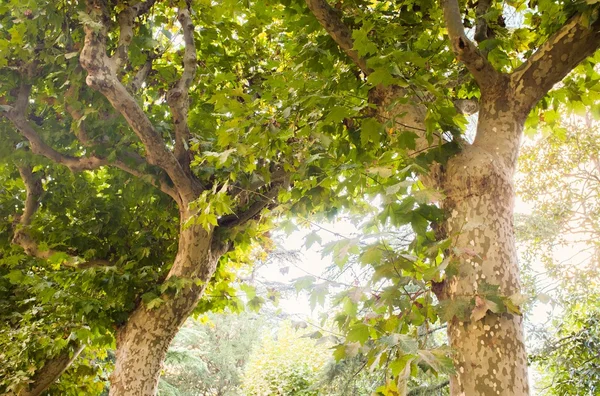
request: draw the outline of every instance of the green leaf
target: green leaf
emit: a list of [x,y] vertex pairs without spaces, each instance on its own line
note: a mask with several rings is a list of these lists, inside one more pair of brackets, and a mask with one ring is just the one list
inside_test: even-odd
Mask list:
[[352,326],[349,331],[346,337],[346,342],[357,342],[363,345],[369,338],[369,327],[363,323],[359,323]]
[[313,243],[317,243],[321,246],[322,240],[320,236],[317,231],[312,231],[312,232],[308,234],[305,238],[305,245],[307,249],[309,249],[315,244]]
[[394,83],[395,79],[388,70],[383,68],[379,68],[374,71],[368,76],[367,81],[371,84],[376,86],[380,84],[386,87]]
[[309,275],[308,276],[304,276],[296,279],[294,282],[294,286],[297,292],[311,288],[316,280],[317,279],[313,276]]
[[360,134],[361,138],[361,142],[362,146],[366,146],[370,141],[376,144],[380,142],[381,133],[383,129],[381,124],[376,120],[372,118],[368,118],[362,121]]

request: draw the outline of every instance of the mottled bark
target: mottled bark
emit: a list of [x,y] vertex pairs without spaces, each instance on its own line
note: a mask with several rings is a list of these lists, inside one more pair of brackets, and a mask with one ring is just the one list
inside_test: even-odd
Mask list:
[[581,62],[593,54],[600,47],[600,19],[588,26],[588,18],[581,14],[576,14],[571,18],[542,45],[538,49],[528,60],[512,73],[511,80],[516,94],[515,99],[520,105],[522,109],[527,112],[559,82]]
[[72,364],[83,350],[85,345],[79,345],[72,343],[55,357],[45,362],[44,366],[38,370],[37,370],[26,389],[21,390],[18,394],[18,396],[36,396],[40,395],[54,383]]
[[[483,283],[499,286],[499,294],[507,297],[519,292],[520,288],[513,222],[514,196],[513,179],[526,112],[513,99],[514,93],[508,77],[498,75],[495,83],[483,92],[480,105],[476,139],[472,145],[464,144],[462,151],[450,159],[445,167],[433,166],[429,174],[420,178],[429,187],[440,189],[446,198],[441,205],[449,217],[441,227],[446,236],[453,239],[458,252],[469,252],[464,254],[456,254],[452,261],[458,263],[458,274],[446,281],[444,290],[439,297],[443,300],[474,299]],[[526,350],[523,342],[522,317],[514,315],[488,312],[482,320],[451,321],[447,326],[450,343],[455,353],[454,360],[457,374],[451,378],[451,394],[469,396],[506,395],[528,395]],[[426,106],[417,102],[394,105],[395,100],[405,93],[401,88],[378,89],[372,92],[370,99],[377,107],[375,115],[383,121],[394,119],[397,130],[408,130],[419,134],[414,154],[431,147],[423,133]]]
[[156,394],[162,364],[169,346],[181,326],[196,306],[207,284],[214,272],[218,261],[223,252],[212,243],[212,235],[200,226],[194,225],[186,228],[182,225],[193,214],[184,212],[181,217],[181,229],[178,252],[167,279],[174,276],[187,279],[194,283],[177,292],[167,291],[160,297],[165,301],[157,307],[150,309],[144,304],[140,304],[136,310],[131,314],[126,323],[117,333],[117,345],[115,369],[111,376],[110,395],[119,396],[147,396]]
[[[522,122],[514,121],[514,113],[510,111],[495,113],[488,110],[480,113],[479,129],[486,129],[501,136],[505,134],[514,136],[516,140],[512,144],[499,139],[495,142],[478,140],[448,162],[443,178],[442,187],[445,194],[444,208],[449,216],[444,228],[448,236],[454,239],[454,245],[457,249],[453,259],[457,263],[458,275],[447,279],[442,299],[459,300],[470,300],[475,298],[482,284],[498,285],[500,296],[511,296],[520,291],[513,221],[514,197],[513,174]],[[528,395],[528,385],[526,352],[523,341],[522,318],[508,313],[496,314],[488,311],[483,319],[459,321],[456,317],[448,325],[449,340],[454,352],[456,375],[451,378],[451,395]],[[515,149],[509,152],[508,147],[500,148],[505,144]],[[512,161],[507,161],[507,157],[512,157]]]

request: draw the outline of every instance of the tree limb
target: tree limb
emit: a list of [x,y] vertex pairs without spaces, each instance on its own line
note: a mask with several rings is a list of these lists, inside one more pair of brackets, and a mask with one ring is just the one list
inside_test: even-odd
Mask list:
[[[17,98],[15,106],[5,105],[0,110],[0,115],[4,115],[15,127],[20,134],[26,138],[33,153],[47,158],[56,163],[66,166],[73,172],[98,169],[103,166],[113,166],[141,179],[149,183],[170,196],[178,203],[180,198],[165,175],[155,175],[144,172],[138,169],[147,165],[146,161],[140,156],[132,152],[127,152],[118,156],[117,160],[111,161],[94,155],[85,157],[76,157],[61,153],[45,143],[25,116],[31,87],[27,85],[21,85]],[[89,147],[93,146],[93,142],[89,139],[83,126],[81,123],[76,135],[82,144]],[[67,104],[66,109],[76,121],[81,119],[83,115]],[[127,164],[132,162],[136,163],[137,169]]]
[[357,51],[353,49],[354,44],[351,31],[341,20],[339,12],[329,5],[328,0],[306,0],[306,4],[312,13],[332,38],[339,46],[352,60],[362,71],[365,75],[369,75],[373,71],[367,65],[366,59],[360,56]]
[[203,189],[199,182],[184,170],[171,151],[167,149],[164,141],[137,102],[120,82],[111,66],[112,62],[106,53],[107,27],[109,23],[108,12],[108,6],[105,0],[88,0],[88,11],[93,19],[100,20],[101,28],[88,24],[84,25],[85,41],[80,57],[81,66],[89,73],[86,79],[87,84],[104,95],[116,110],[121,113],[145,147],[147,160],[150,164],[159,166],[168,174],[183,202],[191,202]]
[[167,102],[171,110],[175,131],[175,144],[174,149],[175,157],[184,169],[189,172],[190,156],[189,158],[188,145],[190,134],[188,124],[189,96],[188,92],[196,73],[197,65],[197,61],[196,50],[194,40],[194,26],[191,19],[189,9],[181,7],[178,11],[178,20],[182,27],[185,46],[183,60],[184,70],[180,79],[167,93]]
[[218,222],[219,227],[233,227],[244,224],[249,220],[256,216],[265,208],[272,204],[276,203],[275,199],[277,196],[282,184],[277,184],[272,187],[265,193],[255,193],[258,197],[257,200],[253,203],[245,210],[235,214],[223,216]]
[[19,392],[17,396],[36,396],[40,395],[58,379],[71,365],[85,348],[85,345],[80,345],[72,341],[67,347],[56,356],[45,362],[44,366],[35,372],[31,382],[27,388]]
[[[155,175],[139,170],[149,165],[146,160],[135,152],[126,151],[122,153],[119,153],[114,161],[101,164],[104,165],[111,165],[145,181],[156,187],[173,198],[176,202],[180,202],[180,198],[170,184],[168,178],[165,174]],[[76,136],[83,145],[88,147],[92,147],[96,144],[88,137],[83,121],[83,114],[71,105],[65,102],[65,109],[78,124]],[[67,92],[66,96],[72,96],[71,87]],[[128,165],[128,163],[134,163],[135,167]]]
[[156,0],[149,0],[135,4],[127,8],[120,13],[117,18],[120,30],[118,44],[114,54],[112,57],[114,71],[117,72],[128,60],[128,48],[133,37],[133,28],[135,19],[148,12],[148,10],[152,7]]
[[152,69],[153,57],[149,54],[146,62],[140,68],[137,72],[134,77],[131,81],[129,85],[130,90],[135,94],[139,91],[146,80]]
[[[18,169],[26,189],[26,199],[23,212],[21,216],[17,216],[17,221],[13,236],[12,243],[22,247],[27,254],[33,257],[46,260],[55,254],[66,252],[57,251],[50,249],[41,251],[38,245],[29,234],[28,229],[39,206],[39,200],[43,190],[41,181],[39,175],[33,174],[31,166],[19,166]],[[113,266],[114,264],[106,260],[96,259],[85,261],[76,256],[69,255],[69,260],[65,261],[63,265],[76,268],[86,268],[94,266]]]
[[585,59],[593,54],[600,46],[600,20],[595,21],[591,26],[587,27],[581,14],[577,14],[571,18],[538,49],[529,59],[512,73],[510,77],[512,86],[523,109],[529,111],[555,84],[559,82],[574,68]]
[[441,0],[443,9],[445,22],[450,40],[452,48],[458,59],[463,62],[478,84],[483,89],[488,86],[493,85],[501,74],[500,72],[496,71],[477,47],[465,34],[461,13],[459,7],[458,0]]
[[0,115],[3,115],[13,123],[16,128],[29,142],[32,152],[38,155],[41,155],[59,164],[66,165],[72,172],[95,169],[107,163],[105,160],[95,156],[83,157],[75,157],[58,152],[44,142],[26,118],[25,114],[27,110],[27,106],[31,87],[27,85],[21,85],[17,98],[15,106],[3,105]]
[[480,43],[491,37],[490,36],[490,30],[486,20],[484,16],[489,10],[492,4],[492,0],[478,0],[476,8],[476,25],[474,39],[475,37],[476,42]]

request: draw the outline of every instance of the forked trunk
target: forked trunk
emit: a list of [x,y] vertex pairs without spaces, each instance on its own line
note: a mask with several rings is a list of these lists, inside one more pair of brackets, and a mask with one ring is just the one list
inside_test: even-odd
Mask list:
[[[168,278],[174,276],[200,282],[194,283],[175,293],[168,291],[160,297],[165,301],[150,310],[143,303],[132,313],[127,322],[117,333],[117,345],[115,369],[111,377],[110,396],[150,396],[156,394],[162,364],[169,346],[181,326],[196,306],[205,288],[206,283],[212,276],[221,253],[212,251],[211,244],[212,235],[199,226],[185,228],[181,226],[179,249]],[[182,224],[189,215],[183,214]]]
[[486,309],[488,302],[493,309],[493,303],[485,298],[495,286],[498,292],[491,292],[500,297],[510,297],[520,292],[520,286],[513,220],[514,208],[514,192],[513,179],[523,125],[524,116],[510,106],[508,97],[500,92],[496,97],[483,97],[479,118],[477,136],[475,142],[449,161],[444,172],[442,187],[446,197],[444,205],[448,218],[445,224],[445,233],[454,240],[453,257],[458,274],[447,281],[442,298],[456,301],[474,301],[482,314],[460,319],[454,318],[448,325],[448,334],[454,354],[456,373],[451,379],[451,396],[528,395],[527,357],[523,339],[522,317],[504,312],[495,313]]

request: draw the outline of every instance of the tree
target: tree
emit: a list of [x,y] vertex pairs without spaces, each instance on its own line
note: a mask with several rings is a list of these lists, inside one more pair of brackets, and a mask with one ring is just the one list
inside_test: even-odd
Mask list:
[[[435,239],[442,240],[433,255],[449,259],[455,271],[444,280],[444,270],[424,282],[433,287],[442,307],[469,306],[472,314],[460,319],[453,314],[448,329],[457,372],[451,379],[451,394],[528,394],[526,362],[518,304],[519,281],[513,227],[513,176],[523,126],[530,112],[541,99],[540,111],[571,98],[545,95],[561,80],[580,98],[596,90],[597,76],[590,59],[598,47],[598,4],[563,1],[509,2],[524,17],[524,27],[507,30],[502,2],[482,1],[467,7],[464,18],[457,0],[405,2],[338,2],[335,7],[323,0],[277,4],[259,1],[244,5],[231,1],[182,3],[178,9],[151,0],[137,4],[89,0],[85,5],[79,2],[17,4],[0,8],[2,31],[1,43],[3,133],[10,158],[21,168],[29,195],[11,240],[40,260],[58,259],[63,264],[127,267],[112,250],[87,253],[76,245],[47,247],[29,232],[40,198],[40,163],[48,181],[61,166],[89,175],[102,171],[125,180],[118,184],[126,192],[130,180],[143,181],[157,189],[143,194],[143,203],[170,197],[169,216],[178,217],[177,246],[170,261],[159,255],[149,284],[139,281],[133,268],[123,271],[141,288],[127,288],[116,332],[116,362],[110,385],[112,394],[154,394],[166,348],[187,316],[194,310],[218,267],[217,279],[227,278],[226,269],[249,243],[267,230],[259,215],[275,208],[277,200],[298,213],[333,212],[353,202],[366,188],[412,195],[396,203],[387,202],[387,217],[412,226],[418,237],[414,246],[424,254]],[[466,121],[456,110],[470,112],[479,109],[476,141],[469,145],[460,135]],[[417,190],[444,193],[439,203],[447,218],[430,202],[417,203],[414,194]],[[372,337],[373,322],[348,322],[361,337]],[[428,318],[430,308],[414,292],[409,305]],[[466,36],[463,24],[475,26],[475,44]],[[421,274],[420,261],[407,258],[412,272]],[[418,177],[420,181],[411,189],[400,183]],[[564,81],[565,76],[581,62],[578,72]],[[328,36],[320,35],[316,21],[322,25]],[[455,63],[450,47],[463,66]]]
[[598,330],[600,329],[598,307],[594,304],[598,300],[588,304],[580,304],[571,308],[570,312],[563,317],[555,337],[550,340],[536,353],[532,355],[531,361],[538,366],[542,374],[541,389],[546,395],[588,395],[597,393],[600,384],[599,369],[600,362],[597,352],[597,347],[600,340]]
[[[448,257],[453,269],[445,279],[425,279],[433,288],[443,308],[466,306],[470,315],[449,314],[448,332],[456,370],[451,379],[451,395],[482,395],[487,394],[528,395],[527,360],[518,305],[522,302],[513,227],[514,186],[513,181],[523,128],[532,109],[534,118],[552,106],[554,112],[568,97],[593,104],[587,93],[596,91],[597,74],[593,69],[596,58],[585,60],[596,53],[600,40],[597,5],[584,2],[535,1],[531,3],[482,1],[464,7],[454,0],[417,2],[339,2],[334,6],[323,0],[306,0],[307,7],[326,32],[372,87],[368,97],[370,113],[377,120],[365,119],[360,126],[361,144],[386,140],[390,147],[398,147],[399,157],[412,157],[436,145],[454,146],[455,152],[446,154],[447,161],[416,161],[427,170],[411,173],[389,164],[396,158],[388,156],[371,157],[372,172],[383,187],[391,187],[390,176],[411,177],[420,172],[421,189],[433,189],[442,192],[439,205],[447,215],[433,227],[437,238],[451,240],[442,257]],[[468,111],[463,99],[478,99],[478,116],[476,137],[471,145],[455,133],[462,122],[451,103],[459,110]],[[378,320],[365,321],[361,324],[350,320],[349,335],[361,331],[361,344],[378,330]],[[427,239],[427,222],[403,214],[400,222],[411,223],[415,232]],[[521,27],[508,29],[504,10],[510,7],[524,19]],[[563,80],[568,95],[548,95],[553,86]],[[464,70],[449,59],[447,41]],[[388,204],[395,213],[414,208],[414,199],[401,209]],[[466,35],[464,25],[473,26],[476,44]],[[295,12],[301,15],[303,6],[291,3]],[[295,18],[299,25],[307,26],[306,17]],[[412,306],[424,305],[422,301],[411,299]],[[351,118],[355,114],[350,110],[340,116]],[[388,275],[395,283],[403,276]],[[348,243],[337,250],[348,252]],[[421,278],[423,271],[411,271]],[[577,72],[564,80],[576,67]],[[395,190],[406,191],[400,184]],[[454,132],[450,137],[442,132]],[[407,161],[399,161],[404,168]]]
[[[600,143],[598,131],[592,124],[589,114],[587,118],[578,117],[570,121],[549,120],[541,124],[557,123],[553,129],[559,133],[541,138],[524,147],[520,160],[520,171],[523,175],[518,182],[518,195],[533,208],[531,215],[522,215],[517,218],[517,238],[524,244],[525,264],[532,266],[537,261],[543,263],[545,283],[549,285],[539,285],[532,281],[533,292],[544,293],[566,307],[573,303],[588,299],[587,295],[595,293],[598,282],[597,268],[599,257],[598,245],[599,229],[598,219],[600,196],[600,169],[598,160],[600,153]],[[569,252],[557,258],[559,250]]]
[[[267,80],[263,74],[283,61],[276,45],[263,38],[271,34],[267,23],[252,15],[240,15],[237,2],[182,4],[177,7],[152,1],[138,2],[81,1],[0,4],[0,22],[3,27],[0,42],[3,159],[11,182],[20,175],[26,198],[11,207],[14,225],[3,230],[18,249],[5,254],[33,256],[33,261],[13,260],[14,272],[8,274],[17,284],[29,279],[32,289],[47,283],[35,273],[42,267],[46,274],[82,277],[85,294],[96,294],[96,303],[74,311],[79,325],[92,327],[116,340],[116,355],[110,394],[148,395],[156,392],[162,361],[177,330],[195,308],[200,312],[232,304],[229,267],[239,265],[247,258],[246,247],[265,237],[269,227],[262,214],[274,209],[280,189],[286,190],[290,180],[302,176],[302,160],[322,149],[302,138],[293,139],[291,123],[271,101],[272,96],[284,97],[287,89],[279,80]],[[199,302],[207,289],[223,298]],[[78,308],[76,300],[57,307]],[[50,204],[54,196],[60,197],[57,207]],[[68,188],[75,180],[81,191]],[[99,327],[93,313],[102,314]],[[66,340],[77,338],[67,330]]]

